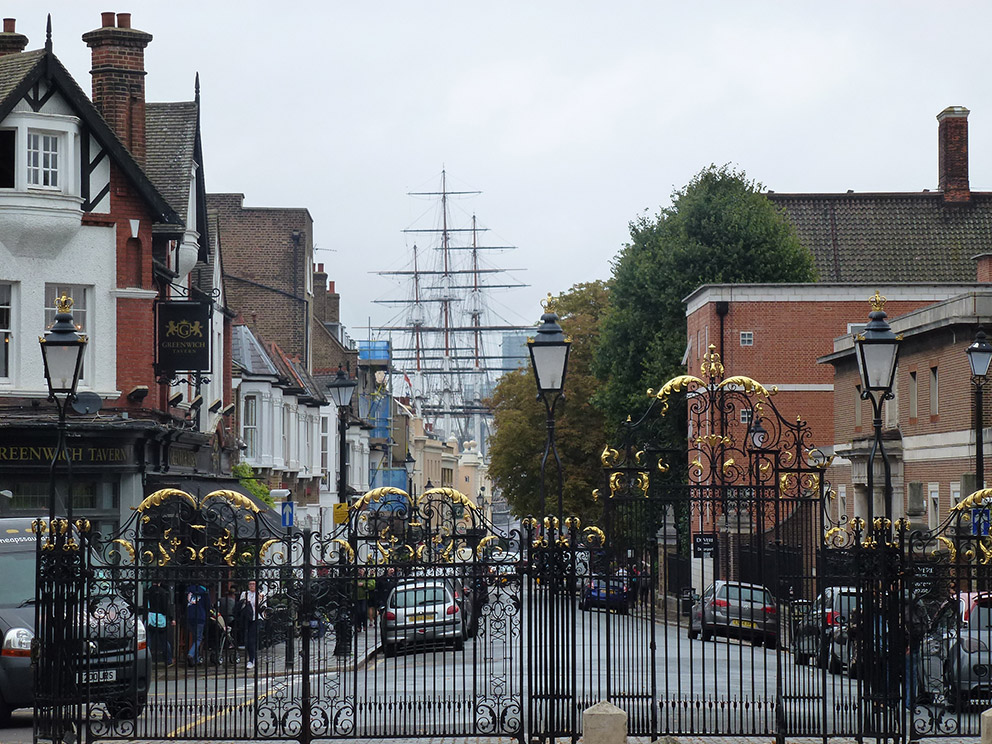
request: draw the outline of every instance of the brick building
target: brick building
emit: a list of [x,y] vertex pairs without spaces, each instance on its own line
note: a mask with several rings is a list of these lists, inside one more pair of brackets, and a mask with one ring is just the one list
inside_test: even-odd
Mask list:
[[[144,93],[144,50],[152,36],[131,27],[130,14],[103,13],[100,26],[82,37],[92,51],[93,100],[89,100],[55,55],[50,31],[43,50],[25,51],[28,41],[8,18],[0,37],[0,334],[0,376],[0,490],[12,490],[14,512],[36,513],[48,504],[49,453],[56,440],[54,408],[49,404],[37,338],[53,318],[55,297],[64,293],[74,300],[74,323],[89,336],[79,390],[97,396],[103,407],[99,415],[69,412],[69,446],[73,459],[75,513],[101,526],[113,526],[143,497],[150,480],[162,475],[171,481],[184,475],[208,487],[226,472],[230,456],[223,417],[196,422],[192,409],[169,409],[170,388],[156,369],[155,308],[179,286],[191,293],[190,270],[210,258],[211,248],[202,218],[202,165],[196,104],[189,104],[182,131],[186,143],[180,148],[162,121],[151,114]],[[223,402],[223,340],[214,347],[219,383],[213,394]],[[222,297],[210,287],[211,312],[223,314]],[[179,172],[168,172],[168,156],[185,165]]]

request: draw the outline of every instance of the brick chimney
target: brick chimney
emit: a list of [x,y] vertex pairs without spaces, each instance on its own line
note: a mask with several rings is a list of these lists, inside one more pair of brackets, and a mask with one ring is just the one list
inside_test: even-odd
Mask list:
[[958,106],[945,108],[937,117],[939,123],[938,134],[938,189],[943,192],[945,203],[970,203],[968,148],[968,109]]
[[12,18],[5,18],[3,21],[3,31],[0,35],[0,56],[19,53],[24,50],[28,42],[28,38],[24,35],[15,32],[15,26],[16,20]]
[[145,162],[146,147],[145,138],[145,85],[144,50],[153,37],[148,33],[131,28],[131,13],[117,13],[109,12],[101,13],[102,28],[85,33],[81,38],[92,49],[92,102],[142,167]]

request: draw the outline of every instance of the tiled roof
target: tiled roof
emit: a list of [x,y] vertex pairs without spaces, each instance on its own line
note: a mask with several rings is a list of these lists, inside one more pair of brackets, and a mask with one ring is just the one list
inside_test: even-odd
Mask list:
[[976,276],[975,255],[992,251],[992,193],[972,193],[970,204],[945,204],[940,191],[915,193],[767,194],[768,198],[783,209],[796,228],[800,241],[812,251],[822,282],[941,282],[974,281]]
[[34,51],[3,55],[0,59],[0,100],[6,99],[24,78],[45,54],[44,49]]
[[245,372],[253,375],[279,377],[279,373],[263,346],[247,326],[242,323],[232,325],[232,362]]
[[146,171],[150,179],[174,210],[188,221],[189,192],[194,158],[197,123],[197,104],[193,102],[150,103],[146,103]]
[[306,395],[315,402],[321,404],[326,404],[328,401],[321,391],[320,385],[306,369],[301,361],[295,359],[290,361],[295,371],[298,378],[306,391]]

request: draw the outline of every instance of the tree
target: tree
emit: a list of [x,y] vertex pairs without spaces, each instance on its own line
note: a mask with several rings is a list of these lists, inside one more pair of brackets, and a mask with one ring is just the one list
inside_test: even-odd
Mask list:
[[[659,386],[681,372],[681,360],[686,344],[686,321],[683,299],[698,287],[708,283],[768,283],[816,281],[816,272],[812,253],[802,245],[782,211],[761,193],[763,187],[733,168],[710,166],[696,175],[687,186],[672,193],[672,205],[652,219],[644,215],[630,224],[631,240],[614,259],[609,308],[604,319],[594,366],[597,376],[605,382],[595,400],[612,426],[647,407],[646,389]],[[669,445],[685,441],[677,423],[665,426]]]
[[[601,486],[602,472],[597,455],[605,442],[603,415],[589,403],[599,383],[591,373],[591,364],[602,315],[607,305],[607,287],[603,281],[574,285],[555,300],[554,309],[566,334],[572,340],[565,386],[565,399],[557,409],[555,439],[563,467],[563,502],[565,515],[579,515],[586,523],[599,513],[600,506],[592,501],[592,490]],[[489,474],[495,486],[501,490],[516,516],[538,515],[540,498],[540,462],[546,439],[546,416],[543,404],[537,400],[533,374],[529,367],[502,376],[489,403],[494,413],[494,433],[489,442]],[[557,475],[553,456],[549,456],[546,471],[546,512],[551,515],[557,511]]]

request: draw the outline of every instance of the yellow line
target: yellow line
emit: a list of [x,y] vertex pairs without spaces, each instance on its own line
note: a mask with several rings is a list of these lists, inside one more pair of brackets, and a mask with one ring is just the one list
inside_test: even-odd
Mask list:
[[[183,733],[189,730],[206,723],[218,717],[233,711],[242,706],[245,703],[238,703],[208,716],[204,716],[197,720],[191,723],[176,729],[167,734],[166,738],[174,738]],[[272,691],[270,690],[254,698],[249,702],[258,703],[265,699]]]

